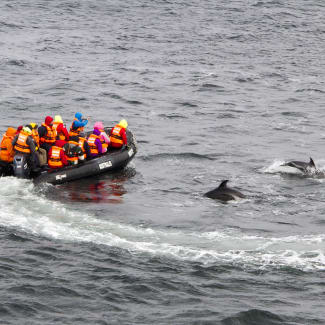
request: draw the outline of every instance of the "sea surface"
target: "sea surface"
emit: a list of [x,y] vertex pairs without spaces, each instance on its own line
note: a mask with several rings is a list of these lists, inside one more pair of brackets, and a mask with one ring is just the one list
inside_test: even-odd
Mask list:
[[[325,0],[173,0],[18,0],[0,0],[0,132],[4,133],[7,127],[36,122],[40,125],[47,115],[61,115],[68,128],[76,112],[81,111],[89,120],[88,131],[98,119],[109,127],[125,117],[138,142],[138,154],[124,171],[58,186],[34,185],[32,181],[0,177],[0,325],[104,324],[207,325],[304,325],[325,325],[325,174],[304,174],[280,164],[290,160],[308,161],[311,156],[320,170],[325,172]],[[247,196],[244,200],[223,203],[202,196],[224,180]]]

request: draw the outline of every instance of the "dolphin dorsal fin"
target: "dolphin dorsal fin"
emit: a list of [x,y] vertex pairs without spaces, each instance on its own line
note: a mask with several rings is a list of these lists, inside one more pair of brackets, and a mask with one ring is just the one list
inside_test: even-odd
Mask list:
[[316,168],[315,164],[312,158],[310,156],[310,163],[309,161],[310,166],[314,167],[315,168]]
[[219,186],[218,188],[223,188],[227,187],[227,184],[228,180],[223,180]]

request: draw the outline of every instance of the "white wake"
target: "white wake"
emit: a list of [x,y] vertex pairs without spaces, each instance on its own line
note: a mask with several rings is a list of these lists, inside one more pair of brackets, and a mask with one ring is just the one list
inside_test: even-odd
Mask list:
[[70,210],[62,203],[50,200],[36,190],[30,181],[13,178],[0,178],[0,199],[2,207],[0,215],[0,225],[11,228],[16,228],[20,230],[53,239],[71,242],[87,242],[121,248],[136,254],[145,254],[163,256],[168,258],[199,262],[206,265],[221,264],[229,264],[244,267],[264,268],[289,266],[303,270],[325,270],[325,234],[303,236],[299,235],[278,238],[274,237],[248,236],[243,233],[226,230],[216,230],[212,232],[194,232],[179,230],[153,229],[127,225],[109,221],[109,214],[106,219],[101,219],[78,210]]

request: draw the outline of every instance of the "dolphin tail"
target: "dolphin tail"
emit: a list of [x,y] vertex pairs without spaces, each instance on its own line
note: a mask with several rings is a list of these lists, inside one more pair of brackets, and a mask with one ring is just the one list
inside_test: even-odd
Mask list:
[[230,180],[223,180],[219,186],[218,188],[222,189],[220,188],[226,188],[227,186],[227,182]]
[[315,168],[316,170],[316,166],[312,158],[310,156],[310,160],[309,164],[310,166]]

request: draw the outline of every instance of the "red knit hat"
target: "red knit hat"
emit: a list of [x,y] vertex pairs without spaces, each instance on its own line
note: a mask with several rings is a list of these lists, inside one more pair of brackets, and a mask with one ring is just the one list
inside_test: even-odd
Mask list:
[[23,126],[23,125],[19,125],[21,126],[18,126],[16,134],[17,132],[17,134],[22,130]]
[[49,126],[52,125],[53,118],[50,116],[46,116],[45,120],[45,124]]

